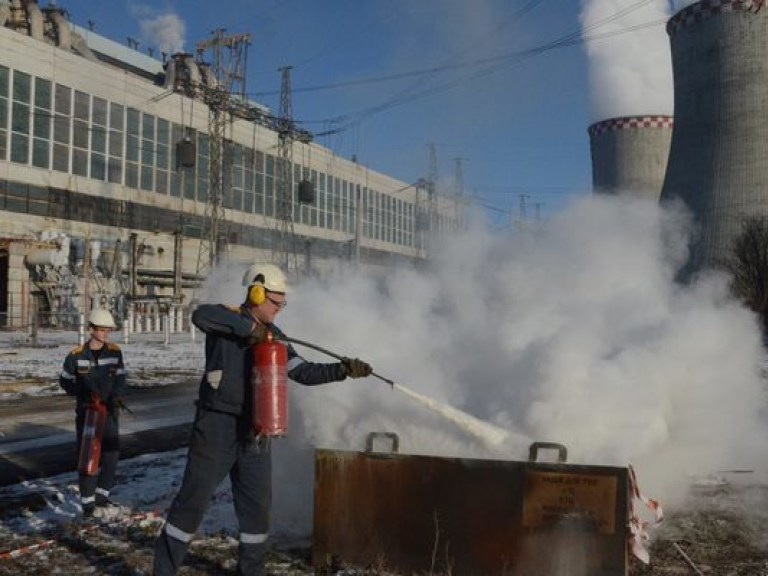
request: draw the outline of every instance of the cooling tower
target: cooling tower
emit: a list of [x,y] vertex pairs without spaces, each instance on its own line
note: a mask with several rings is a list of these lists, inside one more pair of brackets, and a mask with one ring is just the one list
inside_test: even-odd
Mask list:
[[668,21],[667,30],[671,43],[673,69],[675,126],[661,198],[662,202],[681,199],[692,212],[698,229],[692,243],[689,267],[692,271],[721,264],[730,256],[731,246],[746,216],[768,214],[768,8],[761,9],[763,0],[703,0],[680,11]]
[[667,164],[673,125],[672,116],[633,116],[607,119],[591,125],[589,129],[592,164],[593,186],[594,191],[600,193],[627,193],[646,196],[658,202],[661,191]]

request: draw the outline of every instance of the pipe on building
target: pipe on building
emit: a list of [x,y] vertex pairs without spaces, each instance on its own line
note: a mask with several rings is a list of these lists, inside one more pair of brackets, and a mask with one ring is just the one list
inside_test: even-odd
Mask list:
[[89,60],[94,61],[98,61],[98,59],[89,47],[85,39],[79,34],[75,32],[71,32],[71,45],[72,49],[82,56]]
[[164,87],[172,90],[176,91],[177,73],[177,56],[175,53],[165,64],[165,76]]
[[70,51],[72,47],[72,41],[70,27],[62,11],[58,9],[53,9],[48,12],[48,16],[50,20],[54,25],[56,33],[57,42],[57,46],[64,50]]
[[30,1],[26,3],[27,16],[29,24],[29,36],[35,39],[43,41],[44,35],[44,17],[42,12],[35,2]]
[[20,0],[11,0],[10,15],[7,21],[7,25],[16,32],[27,28],[26,16]]
[[174,298],[178,299],[182,297],[182,291],[183,259],[183,237],[180,231],[174,232],[174,275],[173,294]]
[[200,67],[190,54],[180,52],[172,55],[166,65],[165,87],[177,92],[185,94],[192,97],[196,95],[199,90],[200,85],[204,82]]
[[11,8],[6,5],[0,5],[0,27],[5,27],[6,23],[10,20],[11,14]]

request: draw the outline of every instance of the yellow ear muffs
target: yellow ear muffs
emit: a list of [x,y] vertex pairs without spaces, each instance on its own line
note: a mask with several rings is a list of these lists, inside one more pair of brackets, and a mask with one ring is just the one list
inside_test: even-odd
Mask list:
[[266,298],[266,292],[264,286],[260,284],[254,284],[249,288],[248,297],[248,301],[252,306],[257,306],[265,302]]

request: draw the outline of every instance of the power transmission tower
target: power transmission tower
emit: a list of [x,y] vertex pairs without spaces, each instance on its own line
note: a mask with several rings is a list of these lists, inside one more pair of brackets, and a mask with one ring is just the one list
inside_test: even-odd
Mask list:
[[281,76],[280,110],[277,125],[278,134],[277,209],[278,228],[276,242],[274,246],[273,261],[286,271],[297,268],[296,251],[293,222],[293,149],[294,129],[293,122],[290,65],[279,69]]
[[436,151],[435,143],[430,143],[429,148],[428,173],[427,178],[428,211],[429,225],[430,233],[435,231],[439,228],[437,220],[437,187],[438,175]]
[[[201,90],[203,99],[209,108],[208,129],[209,138],[208,149],[209,162],[208,187],[205,209],[204,228],[201,235],[197,265],[197,274],[205,274],[217,263],[221,252],[225,249],[227,236],[222,227],[224,220],[224,205],[225,135],[227,126],[232,120],[232,112],[235,107],[245,101],[245,69],[247,58],[247,50],[251,40],[251,34],[225,35],[223,29],[216,29],[212,37],[196,44],[196,60],[202,71],[206,72]],[[239,96],[240,102],[233,101],[233,96]],[[204,57],[208,52],[208,60]]]
[[464,187],[463,164],[463,158],[455,158],[454,189],[454,216],[455,220],[454,224],[457,230],[463,228],[463,213]]

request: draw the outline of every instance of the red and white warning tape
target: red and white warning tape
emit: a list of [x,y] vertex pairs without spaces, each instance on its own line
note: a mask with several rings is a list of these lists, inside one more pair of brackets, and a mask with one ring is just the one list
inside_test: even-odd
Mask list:
[[21,547],[10,551],[0,552],[0,560],[5,560],[15,558],[23,555],[32,552],[42,549],[55,543],[57,539],[49,539],[34,544]]
[[[663,518],[663,512],[659,502],[644,495],[639,489],[636,474],[632,465],[629,465],[628,468],[630,500],[629,505],[629,545],[632,552],[637,558],[646,564],[650,563],[650,555],[647,548],[647,544],[650,540],[650,536],[648,532],[649,528],[662,522]],[[652,512],[654,516],[654,520],[653,524],[647,521],[643,521],[638,515],[635,510],[635,501],[638,500],[644,504],[646,508]]]
[[[81,535],[99,528],[115,526],[122,524],[127,526],[137,522],[163,518],[163,513],[156,511],[150,511],[146,512],[137,512],[127,517],[117,518],[111,521],[94,524],[84,527],[77,531],[77,535]],[[25,554],[37,551],[55,544],[60,540],[57,538],[50,538],[45,540],[21,547],[16,549],[0,552],[0,561],[10,559],[16,558]]]

